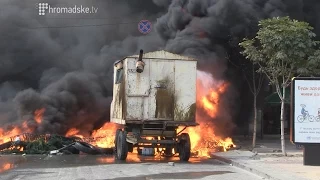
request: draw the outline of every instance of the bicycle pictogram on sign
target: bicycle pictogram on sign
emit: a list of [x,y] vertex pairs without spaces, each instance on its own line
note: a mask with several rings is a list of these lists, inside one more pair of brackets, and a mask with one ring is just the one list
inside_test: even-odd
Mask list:
[[151,31],[152,27],[152,25],[150,21],[146,20],[141,20],[138,24],[138,30],[143,34],[147,34]]

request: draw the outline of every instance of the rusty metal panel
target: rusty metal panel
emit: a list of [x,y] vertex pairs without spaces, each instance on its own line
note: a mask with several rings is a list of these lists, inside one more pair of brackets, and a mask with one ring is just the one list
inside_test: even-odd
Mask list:
[[149,118],[149,95],[148,97],[144,97],[143,102],[144,100],[143,115],[143,120],[148,120]]
[[149,61],[150,63],[150,83],[151,89],[149,99],[149,120],[173,120],[174,116],[173,112],[174,104],[174,86],[175,80],[174,69],[175,69],[174,65],[174,61],[170,60],[165,60],[153,59]]
[[143,120],[144,101],[144,97],[128,97],[127,100],[127,109],[126,120]]
[[127,102],[127,113],[125,119],[128,120],[141,120],[148,119],[148,105],[149,107],[148,99],[150,92],[150,77],[149,70],[150,64],[148,60],[149,59],[144,59],[145,64],[143,73],[137,73],[136,70],[136,63],[138,59],[136,58],[127,58],[127,84],[126,93],[128,101]]
[[[123,60],[123,78],[120,84],[116,84],[114,80],[113,91],[113,99],[111,107],[111,121],[120,124],[125,124],[125,120],[137,122],[142,122],[142,120],[168,120],[172,122],[183,123],[188,123],[195,122],[196,84],[196,71],[197,61],[191,58],[178,55],[163,51],[158,51],[144,54],[143,59],[145,63],[144,71],[141,73],[136,73],[136,63],[138,59],[138,56],[130,56]],[[116,67],[114,73],[114,78],[116,78]]]
[[196,77],[197,65],[195,61],[175,61],[175,99],[174,116],[174,120],[177,121],[195,121],[196,103]]
[[[110,121],[116,123],[120,124],[124,124],[124,122],[123,120],[125,116],[126,110],[126,93],[125,89],[127,76],[125,64],[126,62],[124,59],[124,65],[122,74],[123,72],[122,76],[117,76],[117,74],[119,70],[115,67],[114,68],[114,74],[113,93],[113,98],[110,110],[111,110],[110,114],[111,118]],[[117,81],[117,77],[121,77],[121,83],[115,83],[120,80],[118,79]]]
[[148,96],[149,94],[150,85],[149,84],[150,80],[149,79],[149,68],[150,64],[149,64],[147,59],[144,59],[145,64],[144,69],[145,70],[141,73],[137,73],[136,70],[136,66],[137,58],[127,58],[127,95],[130,96]]

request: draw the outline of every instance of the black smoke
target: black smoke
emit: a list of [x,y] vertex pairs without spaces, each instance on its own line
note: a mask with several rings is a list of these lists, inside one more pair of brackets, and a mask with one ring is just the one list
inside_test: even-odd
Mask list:
[[[238,70],[228,62],[239,63],[244,59],[239,54],[238,42],[243,38],[253,36],[257,30],[257,24],[258,20],[271,17],[288,15],[296,19],[310,22],[315,28],[316,33],[320,31],[319,22],[320,2],[316,0],[155,0],[151,1],[141,0],[119,0],[69,1],[55,0],[47,1],[51,6],[76,5],[94,6],[99,8],[97,14],[83,15],[57,14],[53,15],[39,16],[35,8],[38,1],[3,0],[1,4],[0,19],[1,24],[0,29],[1,38],[0,45],[0,123],[4,126],[14,123],[21,124],[21,121],[27,120],[29,126],[36,127],[36,131],[40,133],[64,133],[71,127],[76,127],[87,133],[109,120],[109,106],[112,93],[112,65],[114,61],[125,56],[135,54],[142,48],[146,52],[162,49],[175,53],[196,57],[199,61],[199,69],[212,73],[216,79],[225,79],[233,85],[224,98],[224,103],[229,112],[228,119],[241,120],[247,118],[251,108],[246,99],[240,99],[248,93]],[[137,31],[137,23],[144,18],[153,21],[153,31],[147,35],[143,35]],[[44,121],[40,126],[36,126],[32,116],[33,112],[40,108],[45,108]]]
[[[64,134],[71,127],[79,128],[83,133],[89,133],[109,120],[109,115],[112,90],[113,64],[115,60],[134,53],[141,48],[147,51],[163,48],[163,43],[160,38],[156,38],[156,33],[142,37],[137,28],[140,20],[144,19],[155,20],[165,9],[156,5],[151,1],[138,0],[132,1],[123,0],[93,1],[44,1],[55,7],[80,5],[98,8],[98,13],[94,15],[78,14],[48,14],[40,17],[36,8],[38,1],[1,1],[0,21],[2,24],[0,28],[1,37],[0,50],[0,95],[1,127],[10,128],[12,124],[22,125],[22,121],[27,121],[28,127],[39,133],[57,133]],[[38,125],[32,116],[36,110],[45,108],[42,124]]]

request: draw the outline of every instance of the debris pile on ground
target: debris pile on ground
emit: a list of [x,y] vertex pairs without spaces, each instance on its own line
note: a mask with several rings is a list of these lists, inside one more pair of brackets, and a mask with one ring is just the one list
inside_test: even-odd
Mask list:
[[81,153],[90,154],[113,154],[115,148],[101,148],[97,147],[85,142],[80,139],[75,137],[71,137],[71,138],[58,135],[47,135],[37,136],[29,134],[28,135],[24,134],[25,135],[20,135],[15,137],[24,137],[22,138],[11,138],[12,140],[6,143],[0,144],[0,154],[10,154],[14,153],[21,154],[59,154],[57,153],[64,154],[77,154]]

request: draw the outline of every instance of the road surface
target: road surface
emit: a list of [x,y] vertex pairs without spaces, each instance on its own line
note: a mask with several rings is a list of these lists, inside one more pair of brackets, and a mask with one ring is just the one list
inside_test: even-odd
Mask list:
[[[181,163],[177,157],[170,158],[158,157],[148,157],[138,156],[134,154],[130,154],[126,162],[115,161],[113,156],[76,155],[66,155],[46,156],[48,155],[38,156],[4,155],[0,156],[0,179],[3,180],[103,180],[107,179],[120,180],[128,179],[133,180],[160,179],[197,179],[228,180],[232,179],[243,180],[256,180],[262,178],[232,166],[225,164],[213,159],[191,158],[189,163]],[[169,163],[174,161],[174,165]]]

